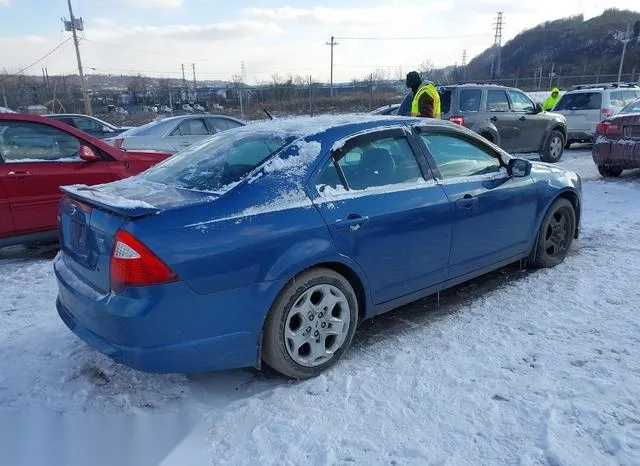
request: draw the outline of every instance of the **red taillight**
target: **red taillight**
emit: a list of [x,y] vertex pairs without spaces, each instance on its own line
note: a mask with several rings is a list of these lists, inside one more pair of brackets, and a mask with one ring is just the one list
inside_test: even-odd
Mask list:
[[461,126],[464,126],[464,117],[462,116],[452,116],[454,117],[450,117],[449,120],[450,121]]
[[623,129],[619,126],[610,122],[603,122],[596,125],[596,134],[603,135],[613,135],[620,134]]
[[601,110],[601,120],[612,117],[613,115],[613,111],[610,109],[605,108]]
[[123,138],[116,138],[114,142],[114,146],[119,149],[122,147],[123,142]]
[[151,251],[131,234],[123,230],[118,230],[115,237],[115,242],[111,257],[110,270],[111,290],[119,292],[130,286],[149,286],[177,281],[177,275]]

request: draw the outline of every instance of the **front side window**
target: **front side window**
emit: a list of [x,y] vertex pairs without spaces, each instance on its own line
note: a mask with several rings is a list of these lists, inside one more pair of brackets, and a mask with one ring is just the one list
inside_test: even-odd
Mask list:
[[325,185],[334,188],[342,188],[342,182],[339,173],[343,175],[347,185],[346,189],[359,190],[422,181],[424,177],[407,139],[402,136],[367,140],[353,145],[346,152],[340,153],[337,157],[337,168],[333,158],[321,171],[315,184],[319,186]]
[[0,122],[0,155],[5,162],[57,161],[79,159],[79,150],[82,144],[76,137],[53,127],[38,123],[26,122]]
[[503,90],[488,90],[487,93],[487,104],[486,102],[487,111],[492,112],[506,112],[510,111],[509,103],[506,92]]
[[207,118],[207,122],[208,126],[212,129],[211,133],[214,134],[215,132],[228,130],[242,126],[241,124],[229,119],[221,118]]
[[286,137],[280,134],[265,133],[228,135],[220,133],[169,158],[144,172],[143,177],[150,181],[186,189],[216,192],[228,185],[237,182],[271,156],[293,141],[294,137]]
[[499,159],[493,154],[487,150],[460,137],[448,134],[422,134],[421,137],[428,148],[436,165],[440,172],[441,176],[445,179],[474,176],[500,172],[501,166]]
[[511,98],[513,109],[514,111],[519,112],[532,113],[535,107],[533,102],[525,95],[520,92],[514,91],[509,91],[509,95]]

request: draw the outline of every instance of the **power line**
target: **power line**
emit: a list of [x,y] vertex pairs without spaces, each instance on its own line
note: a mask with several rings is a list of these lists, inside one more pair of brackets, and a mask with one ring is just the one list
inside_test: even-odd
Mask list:
[[20,75],[22,73],[48,57],[63,46],[66,43],[72,39],[72,36],[63,41],[57,46],[51,50],[45,55],[29,65],[19,70],[18,72],[4,76],[0,82],[7,80],[12,77]]
[[365,37],[335,37],[335,39],[346,40],[445,40],[456,39],[469,38],[488,37],[488,34],[470,34],[468,35],[442,36],[422,36],[400,37],[377,37],[373,36]]

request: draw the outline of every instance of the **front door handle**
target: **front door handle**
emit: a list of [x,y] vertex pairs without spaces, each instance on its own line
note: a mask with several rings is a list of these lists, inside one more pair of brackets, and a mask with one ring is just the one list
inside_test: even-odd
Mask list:
[[526,117],[524,116],[522,116],[518,119],[521,121],[526,121]]
[[370,219],[366,216],[362,216],[358,214],[351,214],[344,220],[340,220],[335,223],[336,227],[340,229],[347,229],[352,231],[356,231],[364,224]]
[[466,194],[463,198],[459,199],[456,201],[456,205],[458,208],[469,209],[473,208],[477,203],[478,202],[478,198],[470,194]]
[[27,171],[11,171],[7,173],[7,177],[18,178],[18,179],[25,178],[31,176],[31,173]]
[[489,119],[493,122],[499,121],[497,120],[499,119],[495,116],[493,116]]

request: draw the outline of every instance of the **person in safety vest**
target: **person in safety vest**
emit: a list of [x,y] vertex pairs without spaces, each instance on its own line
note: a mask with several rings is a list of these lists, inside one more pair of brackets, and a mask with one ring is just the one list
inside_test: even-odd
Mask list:
[[[432,82],[423,82],[419,75],[415,70],[406,75],[406,86],[412,90],[410,113],[411,116],[416,116],[434,118],[440,118],[441,111],[440,104],[440,97],[438,92]],[[397,114],[402,114],[399,110]],[[408,95],[405,100],[409,99]]]
[[551,93],[549,97],[545,100],[542,106],[544,110],[549,111],[551,111],[555,105],[556,105],[560,98],[560,90],[556,87],[557,88],[553,88]]

